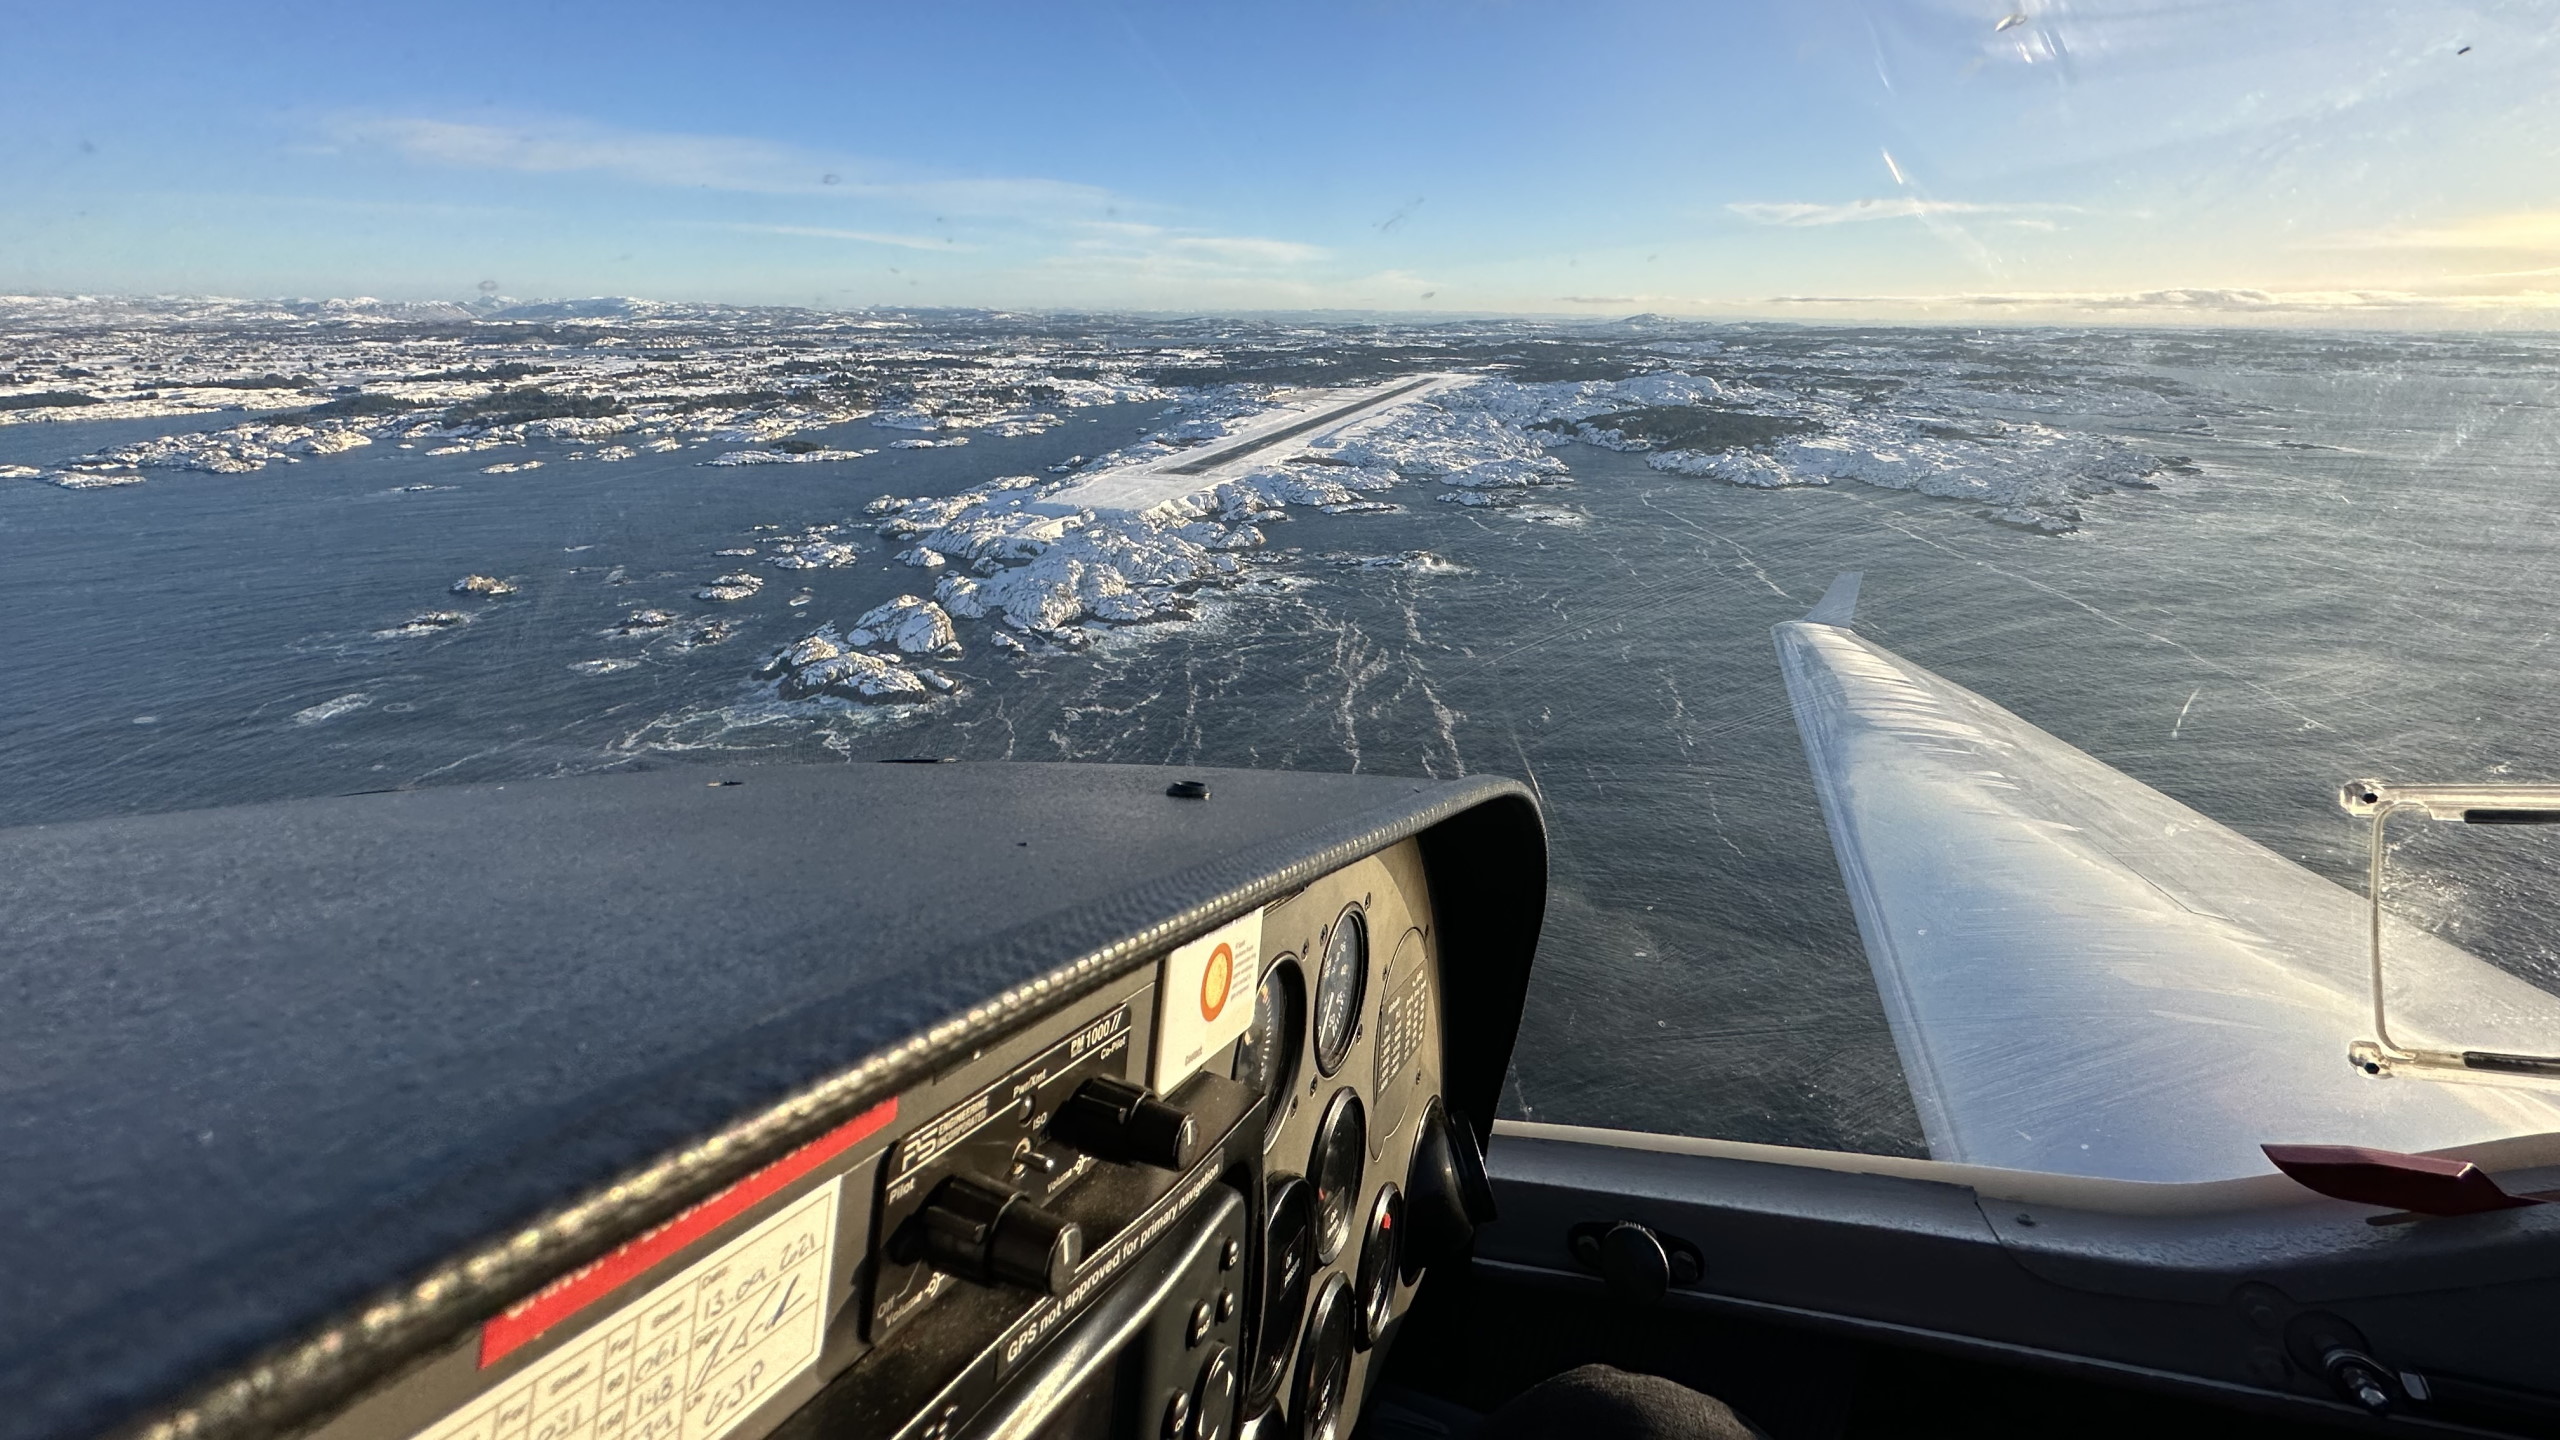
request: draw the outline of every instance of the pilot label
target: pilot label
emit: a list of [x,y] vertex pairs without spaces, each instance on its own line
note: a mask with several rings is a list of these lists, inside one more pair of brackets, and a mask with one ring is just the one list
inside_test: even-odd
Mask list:
[[414,1440],[719,1440],[783,1386],[808,1370],[820,1353],[841,1189],[841,1175],[610,1316],[572,1343],[418,1433]]
[[1243,1036],[1251,1025],[1261,975],[1260,956],[1262,912],[1258,910],[1173,951],[1166,961],[1159,990],[1159,1024],[1151,1083],[1156,1093],[1167,1094],[1201,1068],[1213,1054]]

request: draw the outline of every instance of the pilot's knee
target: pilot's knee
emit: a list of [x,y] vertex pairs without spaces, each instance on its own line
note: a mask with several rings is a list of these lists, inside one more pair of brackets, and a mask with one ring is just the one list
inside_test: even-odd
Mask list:
[[1633,1373],[1593,1363],[1551,1377],[1511,1400],[1491,1415],[1469,1440],[1768,1440],[1767,1436],[1722,1401],[1660,1377]]

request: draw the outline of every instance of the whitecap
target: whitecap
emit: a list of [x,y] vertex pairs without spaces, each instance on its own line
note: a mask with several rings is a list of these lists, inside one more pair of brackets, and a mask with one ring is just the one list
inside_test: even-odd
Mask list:
[[304,726],[318,724],[344,714],[367,707],[372,703],[372,696],[363,692],[354,692],[299,710],[290,717],[291,723]]

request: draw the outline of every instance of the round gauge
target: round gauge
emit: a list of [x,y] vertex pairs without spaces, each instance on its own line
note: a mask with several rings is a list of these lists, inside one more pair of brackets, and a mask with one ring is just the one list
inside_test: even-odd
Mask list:
[[1339,1273],[1327,1277],[1310,1312],[1300,1350],[1292,1409],[1299,1423],[1297,1434],[1305,1440],[1343,1440],[1345,1403],[1353,1364],[1353,1303],[1349,1285]]
[[1315,1256],[1318,1265],[1332,1264],[1346,1248],[1353,1234],[1366,1156],[1365,1110],[1356,1092],[1347,1086],[1336,1092],[1320,1122],[1308,1171],[1314,1188]]
[[1360,1348],[1370,1348],[1380,1341],[1392,1316],[1398,1278],[1400,1245],[1404,1224],[1403,1198],[1394,1183],[1384,1184],[1371,1210],[1363,1246],[1357,1265],[1354,1291],[1357,1302],[1355,1339]]
[[1320,1072],[1329,1077],[1341,1067],[1356,1032],[1368,965],[1368,943],[1365,916],[1357,904],[1345,908],[1334,926],[1321,963],[1314,1000],[1315,1057]]
[[1303,975],[1295,959],[1284,956],[1265,973],[1258,993],[1254,1022],[1238,1045],[1232,1076],[1256,1092],[1272,1099],[1265,1118],[1264,1140],[1266,1148],[1275,1138],[1288,1113],[1303,1048],[1306,1004]]
[[1248,1378],[1250,1403],[1257,1405],[1275,1392],[1281,1381],[1317,1266],[1313,1256],[1313,1208],[1311,1187],[1300,1177],[1274,1176],[1272,1181],[1262,1230],[1258,1320],[1251,1343],[1253,1352]]

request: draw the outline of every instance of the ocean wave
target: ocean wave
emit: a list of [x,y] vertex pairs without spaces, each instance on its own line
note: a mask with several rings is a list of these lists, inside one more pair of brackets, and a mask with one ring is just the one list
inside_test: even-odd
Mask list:
[[339,696],[296,712],[290,717],[290,723],[300,726],[314,725],[372,705],[372,696],[362,691]]

